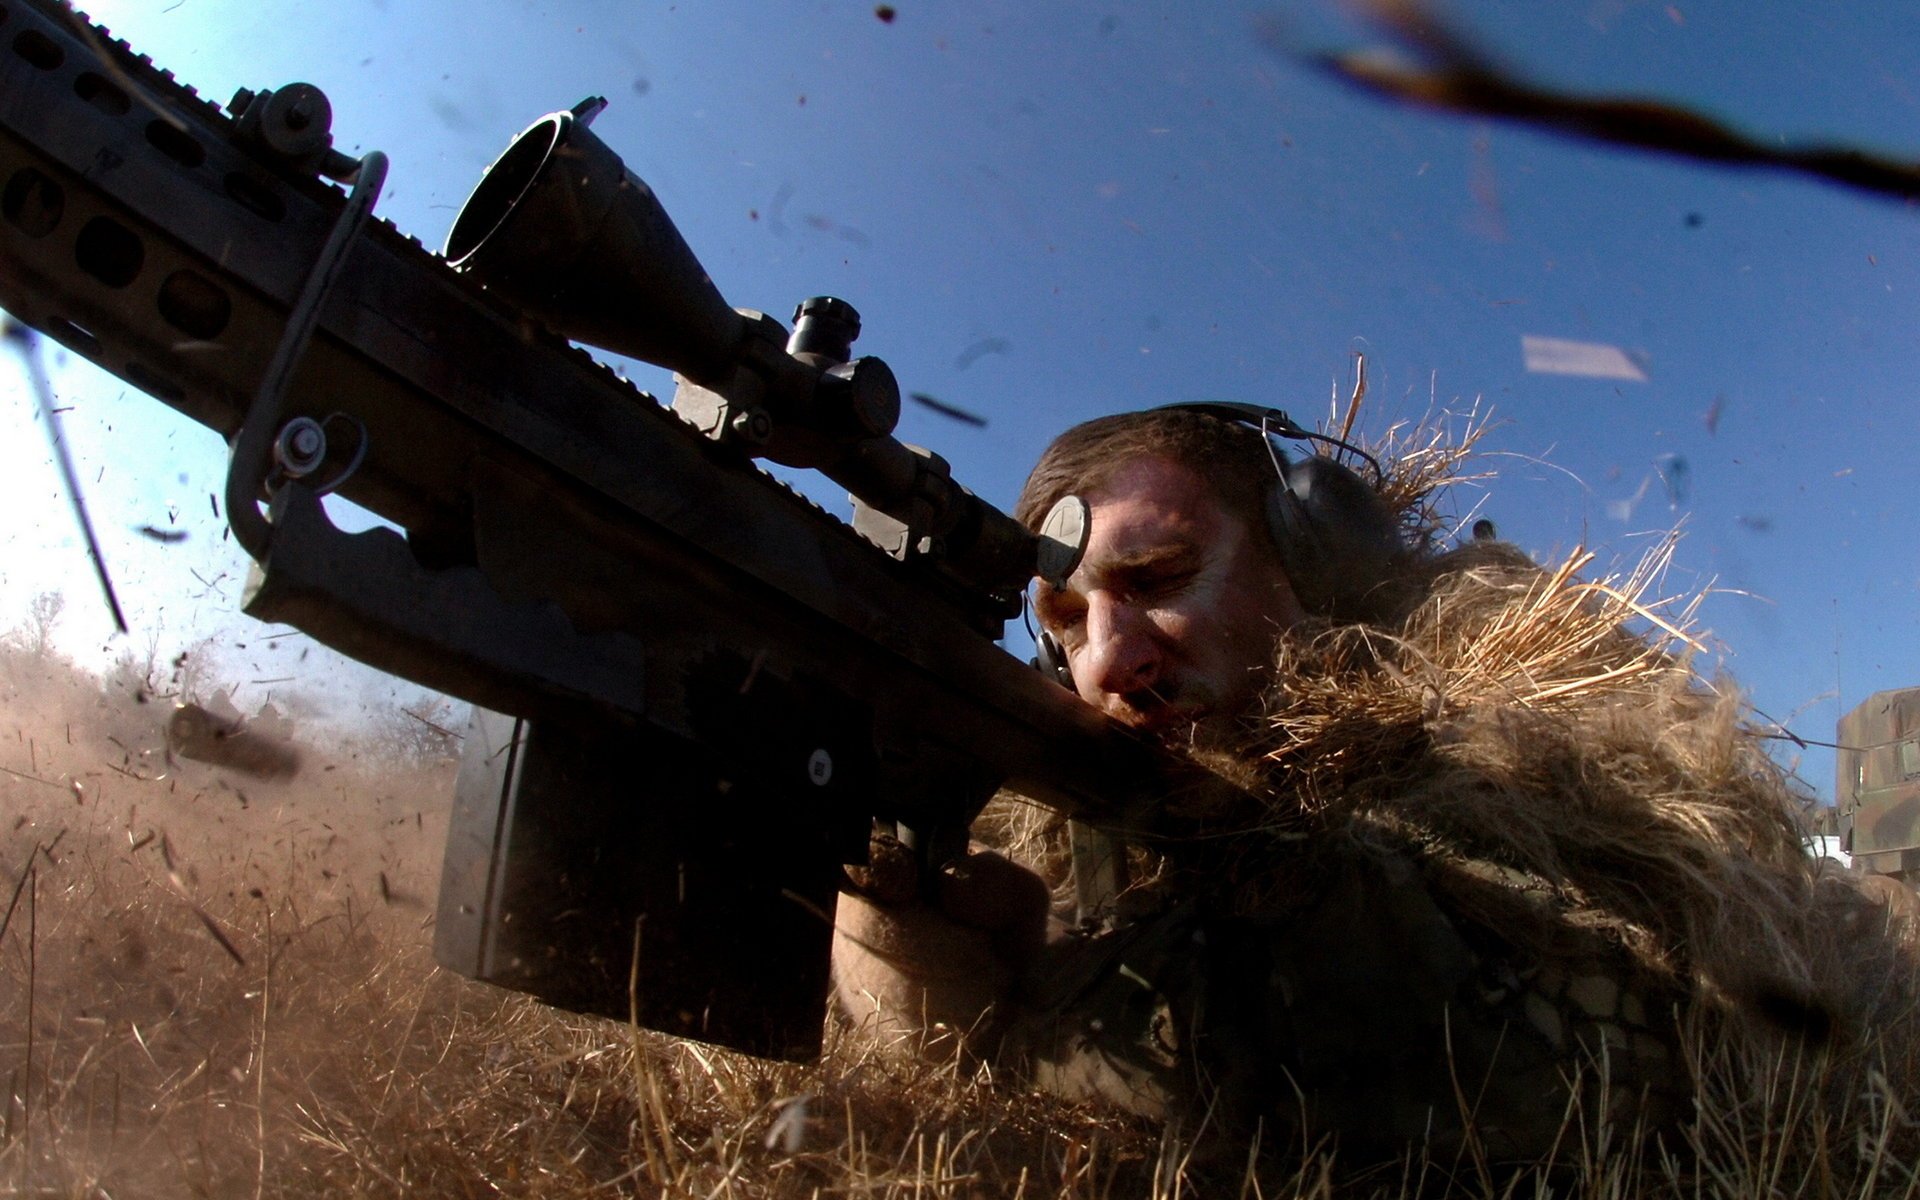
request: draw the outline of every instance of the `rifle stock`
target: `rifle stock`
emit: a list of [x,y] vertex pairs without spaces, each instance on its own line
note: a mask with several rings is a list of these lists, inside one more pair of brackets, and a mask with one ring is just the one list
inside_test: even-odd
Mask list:
[[[563,1004],[769,1055],[804,1058],[818,1049],[838,865],[861,858],[873,818],[951,838],[1003,782],[1079,817],[1131,826],[1178,766],[993,644],[1035,564],[1036,541],[948,478],[938,458],[891,439],[884,366],[803,336],[785,347],[777,321],[727,308],[648,191],[618,288],[641,314],[607,307],[607,286],[501,266],[486,289],[380,219],[349,235],[330,288],[308,286],[347,201],[317,170],[349,177],[352,161],[250,109],[236,121],[53,0],[10,0],[1,16],[0,307],[231,441],[265,437],[277,446],[272,478],[240,478],[240,494],[270,504],[245,611],[291,624],[359,660],[477,705],[461,767],[434,948],[446,966]],[[638,391],[546,327],[618,345],[683,373],[675,412]],[[757,454],[824,470],[864,496],[854,530],[754,467]],[[465,256],[510,233],[524,179],[475,194],[491,211]],[[402,528],[344,534],[328,521],[318,493],[337,491]],[[586,135],[579,109],[535,123],[540,138]],[[602,145],[594,161],[615,193],[640,185]],[[297,351],[280,396],[264,396],[275,352]],[[527,171],[524,135],[496,168]],[[308,294],[312,337],[287,339]]]

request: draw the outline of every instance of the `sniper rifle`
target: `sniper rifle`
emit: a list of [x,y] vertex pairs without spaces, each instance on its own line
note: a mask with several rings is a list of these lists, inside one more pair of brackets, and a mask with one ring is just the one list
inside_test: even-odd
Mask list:
[[[563,1005],[773,1057],[808,1058],[820,1046],[835,899],[845,863],[862,861],[876,819],[897,830],[933,864],[964,850],[966,826],[1002,783],[1076,817],[1127,825],[1178,766],[994,644],[1032,576],[1064,577],[1084,543],[1084,510],[1067,506],[1039,539],[958,484],[939,456],[893,439],[900,390],[884,362],[851,354],[859,316],[834,297],[803,301],[793,327],[726,304],[651,192],[587,127],[603,100],[538,120],[491,167],[453,226],[445,260],[370,214],[387,167],[380,153],[353,159],[333,148],[328,98],[299,83],[213,105],[56,0],[9,0],[0,10],[0,307],[230,442],[226,518],[255,565],[242,607],[258,620],[289,623],[348,656],[476,705],[460,766],[435,931],[435,955],[451,969]],[[755,466],[759,459],[821,471],[853,494],[851,524],[826,513]],[[635,389],[569,338],[676,371],[671,408]],[[321,504],[332,491],[395,526],[342,533]]]

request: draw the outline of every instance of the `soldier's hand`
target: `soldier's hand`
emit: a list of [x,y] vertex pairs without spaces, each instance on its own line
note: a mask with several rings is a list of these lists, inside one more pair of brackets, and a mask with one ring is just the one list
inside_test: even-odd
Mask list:
[[931,888],[921,888],[915,855],[889,837],[878,835],[866,867],[848,871],[858,891],[841,896],[836,922],[834,960],[836,1003],[845,1015],[895,1044],[945,1055],[956,1036],[976,1049],[990,1041],[1004,1014],[1016,978],[1045,937],[1049,892],[1040,877],[993,852],[975,852],[942,867]]
[[874,903],[890,907],[908,906],[918,902],[922,892],[917,855],[892,834],[875,831],[870,839],[867,864],[846,867],[847,875],[857,894]]

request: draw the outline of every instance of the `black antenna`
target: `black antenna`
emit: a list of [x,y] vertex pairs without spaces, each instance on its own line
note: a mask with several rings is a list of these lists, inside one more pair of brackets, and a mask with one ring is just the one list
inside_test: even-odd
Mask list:
[[126,634],[128,629],[86,508],[77,476],[63,436],[51,386],[40,358],[38,337],[29,327],[0,314],[0,337],[11,343],[22,357],[45,424],[51,448],[62,473],[73,510],[80,527],[98,579],[118,633]]

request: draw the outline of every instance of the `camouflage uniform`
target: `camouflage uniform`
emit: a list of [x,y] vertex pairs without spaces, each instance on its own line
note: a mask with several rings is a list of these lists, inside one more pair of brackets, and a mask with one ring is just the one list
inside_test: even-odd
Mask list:
[[1237,1145],[1258,1126],[1268,1146],[1333,1137],[1346,1161],[1364,1161],[1424,1145],[1438,1158],[1475,1149],[1489,1161],[1539,1162],[1550,1157],[1574,1118],[1592,1127],[1599,1116],[1663,1123],[1679,1113],[1689,1092],[1673,1042],[1673,998],[1647,979],[1630,983],[1625,957],[1596,941],[1544,960],[1461,913],[1455,900],[1482,886],[1523,892],[1533,882],[1507,869],[1347,843],[1308,898],[1281,915],[1212,915],[1192,900],[1121,928],[1073,938],[1052,948],[1031,977],[1003,1053],[1044,1090],[1115,1104],[1144,1115],[1206,1124]]

